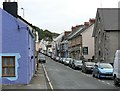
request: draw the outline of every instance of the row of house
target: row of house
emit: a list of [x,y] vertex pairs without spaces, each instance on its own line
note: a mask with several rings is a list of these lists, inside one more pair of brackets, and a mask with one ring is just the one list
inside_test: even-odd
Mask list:
[[71,28],[71,31],[66,31],[60,35],[55,39],[53,44],[54,48],[53,47],[54,51],[53,55],[61,57],[70,57],[76,59],[82,59],[86,61],[96,61],[94,62],[102,61],[106,62],[113,63],[115,51],[119,49],[120,49],[119,39],[120,35],[119,24],[119,9],[117,8],[99,8],[97,9],[96,18],[94,19],[90,19],[89,22],[84,22],[84,24],[82,25],[76,25],[76,26]]
[[[35,31],[35,27],[20,16],[16,13],[18,12],[17,9],[18,9],[17,2],[3,2],[3,9],[0,8],[0,84],[29,84],[32,78],[35,73],[36,69],[36,64],[37,62],[35,58],[36,51],[34,51],[39,49],[35,47],[39,45],[38,44],[35,45],[35,38],[36,39],[38,39],[37,34],[36,36],[37,32]],[[38,43],[38,40],[36,42],[36,43]]]

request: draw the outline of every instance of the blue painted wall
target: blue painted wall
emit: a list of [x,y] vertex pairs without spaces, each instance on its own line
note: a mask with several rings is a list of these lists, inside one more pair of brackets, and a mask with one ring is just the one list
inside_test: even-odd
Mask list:
[[[17,19],[11,15],[9,14],[5,11],[1,9],[0,10],[1,11],[3,12],[1,13],[0,11],[0,15],[2,14],[2,20],[0,24],[2,23],[2,32],[0,34],[2,33],[2,53],[0,53],[0,56],[5,55],[12,55],[16,56],[16,77],[0,77],[1,80],[2,78],[2,84],[28,84],[30,81],[35,71],[34,68],[34,59],[35,58],[31,59],[31,56],[34,56],[34,50],[35,52],[34,45],[34,38],[35,37],[31,36],[30,31],[27,25],[22,22],[18,19]],[[0,65],[0,71],[2,66],[3,65]],[[1,58],[0,60],[1,62]]]
[[0,22],[1,20],[0,27],[0,53],[2,53],[2,10],[0,8]]
[[[2,53],[2,23],[0,23],[0,53]],[[2,10],[0,8],[0,21],[2,21]],[[0,79],[0,83],[2,83],[2,79]],[[0,62],[0,64],[1,64],[1,63]],[[1,70],[0,69],[0,71],[1,71]],[[0,75],[0,77],[1,77],[1,76]]]

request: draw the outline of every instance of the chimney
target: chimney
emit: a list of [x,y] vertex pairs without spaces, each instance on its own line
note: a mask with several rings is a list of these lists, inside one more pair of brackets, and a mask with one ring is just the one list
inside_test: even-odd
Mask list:
[[89,22],[84,22],[84,26],[87,26],[85,27],[89,26]]
[[71,30],[73,31],[77,30],[75,29],[77,28],[72,26]]
[[18,7],[17,2],[10,2],[10,0],[8,0],[8,3],[7,0],[4,1],[6,2],[3,2],[3,9],[12,15],[17,18]]
[[66,36],[70,33],[72,32],[70,31],[65,31],[64,34],[64,36]]
[[95,23],[95,19],[93,18],[88,20],[90,21],[89,22],[90,24],[94,24]]

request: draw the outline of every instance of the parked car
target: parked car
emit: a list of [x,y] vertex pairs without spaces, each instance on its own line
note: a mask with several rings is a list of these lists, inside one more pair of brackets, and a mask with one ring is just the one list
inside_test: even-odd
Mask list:
[[83,62],[82,68],[82,72],[87,73],[92,73],[94,65],[95,65],[95,62]]
[[117,50],[115,54],[114,62],[113,67],[113,73],[114,83],[115,85],[119,85],[120,81],[120,50]]
[[59,61],[61,64],[63,60],[62,56]]
[[70,60],[74,60],[71,58],[66,58],[66,60],[64,62],[65,65],[69,65]]
[[72,67],[73,60],[70,60],[69,63],[69,67],[73,68]]
[[78,60],[74,59],[72,63],[72,68],[75,69],[82,69],[83,61],[82,60]]
[[113,76],[113,68],[111,64],[109,63],[98,63],[94,66],[92,76],[95,77],[100,78],[98,79],[103,78],[113,78],[112,74]]
[[62,61],[63,65],[65,63],[66,59],[67,58],[63,58]]
[[45,54],[39,53],[38,57],[39,61],[39,63],[46,63],[46,56],[44,55]]
[[58,62],[60,59],[61,58],[57,57],[54,59]]

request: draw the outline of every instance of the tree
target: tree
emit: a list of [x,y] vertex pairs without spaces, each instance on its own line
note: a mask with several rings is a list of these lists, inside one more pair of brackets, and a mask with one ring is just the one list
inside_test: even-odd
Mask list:
[[36,31],[38,31],[39,40],[42,40],[43,39],[47,41],[52,41],[53,40],[53,36],[58,36],[60,34],[56,33],[53,33],[46,29],[45,30],[41,29],[40,28],[35,26]]

